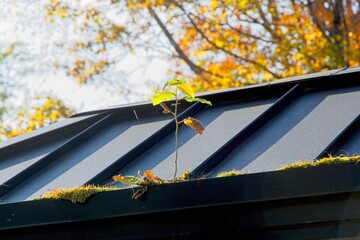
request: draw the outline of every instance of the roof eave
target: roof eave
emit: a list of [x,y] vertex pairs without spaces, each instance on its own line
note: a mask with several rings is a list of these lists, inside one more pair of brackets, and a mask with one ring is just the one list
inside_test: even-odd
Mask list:
[[[163,234],[171,234],[167,231],[180,231],[181,227],[189,227],[199,221],[207,222],[208,218],[207,211],[212,214],[228,214],[224,218],[233,217],[238,217],[240,222],[233,226],[231,224],[218,222],[218,229],[229,228],[245,231],[264,228],[271,229],[296,228],[308,223],[321,226],[332,224],[336,227],[340,222],[355,221],[360,224],[360,210],[359,198],[360,167],[356,162],[305,169],[296,169],[243,175],[232,177],[197,180],[172,184],[166,184],[152,187],[141,200],[131,200],[132,189],[119,190],[102,193],[91,198],[84,204],[73,204],[67,201],[45,200],[30,201],[0,205],[0,232],[5,234],[26,232],[30,229],[46,228],[50,226],[54,228],[65,228],[73,224],[86,223],[87,229],[95,228],[99,222],[111,220],[111,224],[140,222],[145,225],[151,225],[165,223],[177,216],[195,216],[194,219],[177,219],[177,229],[164,229],[159,235],[153,236],[150,232],[142,233],[148,236],[159,237]],[[165,219],[151,218],[151,216],[160,214]],[[130,230],[123,229],[124,236],[131,234]],[[140,232],[132,230],[133,235],[139,237]],[[202,231],[206,232],[205,228],[193,231]],[[197,216],[199,214],[206,214],[203,216]],[[266,217],[266,223],[262,218]],[[205,224],[204,228],[210,226]],[[338,178],[333,176],[342,176]]]

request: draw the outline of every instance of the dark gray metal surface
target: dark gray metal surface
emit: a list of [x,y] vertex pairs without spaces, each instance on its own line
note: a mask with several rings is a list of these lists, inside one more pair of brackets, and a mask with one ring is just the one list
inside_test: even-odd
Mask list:
[[[360,113],[360,68],[344,69],[283,80],[271,83],[213,92],[199,95],[213,102],[213,107],[198,108],[190,113],[204,124],[205,130],[202,135],[196,134],[194,130],[182,125],[179,130],[179,144],[178,177],[186,170],[194,170],[217,151],[266,112],[269,116],[267,121],[259,121],[253,131],[240,142],[235,142],[237,148],[232,148],[216,167],[210,166],[205,174],[212,176],[220,172],[235,169],[243,170],[251,173],[269,171],[294,162],[304,160],[312,160],[328,147]],[[100,174],[99,183],[109,183],[113,173],[136,175],[138,171],[152,170],[155,174],[165,179],[172,179],[174,169],[174,134],[170,116],[162,114],[160,107],[154,107],[149,103],[116,107],[78,114],[67,120],[16,138],[0,143],[0,185],[20,176],[14,186],[0,186],[0,196],[2,203],[15,202],[33,199],[54,188],[65,188],[89,183]],[[354,132],[338,149],[336,154],[349,155],[360,154],[360,130]],[[300,90],[278,111],[266,111],[274,107],[274,103],[297,85]],[[181,112],[189,109],[190,103],[181,103]],[[133,154],[141,143],[146,143],[139,154]],[[117,165],[125,156],[126,161]],[[43,164],[39,164],[43,159],[47,156]],[[1,190],[8,187],[8,191]]]
[[115,161],[121,156],[134,147],[169,121],[165,118],[150,118],[127,121],[116,121],[98,134],[92,138],[86,141],[79,146],[34,175],[10,193],[5,196],[6,201],[20,201],[24,199],[32,199],[45,193],[50,190],[57,188],[65,188],[82,185],[99,172]]
[[[88,124],[93,121],[88,121],[82,125],[82,121],[91,119],[94,115],[88,115],[90,116],[76,118],[74,119],[70,118],[60,122],[27,134],[21,135],[15,138],[0,143],[0,184],[4,183],[10,178],[14,176],[38,161],[40,158],[49,153],[72,137],[74,135],[80,132]],[[73,125],[77,125],[74,128]]]
[[30,146],[25,150],[3,159],[0,162],[0,183],[3,183],[13,176],[19,173],[37,161],[42,157],[47,154],[53,150],[68,139],[71,137],[69,136],[64,136],[64,137],[56,139],[52,141],[48,141],[44,143],[40,146]]
[[[318,92],[305,94],[293,102],[280,114],[264,126],[256,133],[240,146],[221,164],[213,170],[213,174],[234,169],[238,169],[247,172],[257,172],[270,171],[297,161],[311,161],[360,113],[360,87],[350,88]],[[350,148],[348,154],[353,154]]]
[[[230,139],[247,124],[252,121],[272,104],[277,99],[266,99],[266,100],[251,102],[225,105],[217,107],[212,107],[205,110],[193,117],[198,119],[203,123],[205,130],[202,135],[197,134],[194,130],[182,125],[179,130],[179,148],[178,171],[178,175],[181,176],[182,172],[186,170],[193,170],[216,149],[220,147]],[[149,169],[162,178],[169,179],[173,178],[174,164],[174,153],[175,139],[173,134],[170,134],[159,143],[121,171],[118,172],[124,175],[128,174],[132,175],[137,174],[138,170],[143,171]]]
[[360,129],[357,130],[351,137],[336,153],[336,155],[350,156],[353,155],[360,155]]

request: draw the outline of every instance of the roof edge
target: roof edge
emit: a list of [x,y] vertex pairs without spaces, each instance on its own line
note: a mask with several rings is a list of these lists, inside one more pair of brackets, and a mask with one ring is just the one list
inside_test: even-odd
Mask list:
[[[246,92],[250,90],[254,90],[267,89],[271,87],[275,88],[279,86],[287,85],[287,90],[289,89],[298,83],[312,81],[320,79],[330,79],[336,76],[351,74],[358,74],[360,77],[360,65],[359,67],[345,68],[336,69],[328,71],[308,74],[304,75],[290,77],[273,81],[233,88],[214,90],[204,92],[196,93],[195,96],[211,98],[207,100],[212,100],[211,97],[215,95],[220,95],[224,94]],[[132,103],[110,106],[105,108],[94,110],[87,111],[76,114],[70,117],[77,117],[86,115],[91,114],[95,114],[102,113],[106,111],[112,111],[129,108],[133,109],[153,106],[151,101],[141,101],[143,102]],[[360,85],[360,80],[359,82],[357,85]]]
[[[133,189],[125,189],[101,193],[91,198],[84,204],[73,204],[68,201],[50,200],[37,200],[13,203],[0,204],[0,231],[10,229],[75,222],[143,215],[144,214],[187,210],[218,206],[226,206],[230,204],[257,204],[264,202],[282,201],[287,202],[292,199],[317,198],[324,196],[338,196],[360,192],[360,187],[358,183],[360,179],[360,165],[353,163],[344,163],[304,169],[294,169],[242,175],[238,176],[197,180],[153,186],[140,200],[131,200]],[[333,175],[342,176],[341,178],[334,178]]]

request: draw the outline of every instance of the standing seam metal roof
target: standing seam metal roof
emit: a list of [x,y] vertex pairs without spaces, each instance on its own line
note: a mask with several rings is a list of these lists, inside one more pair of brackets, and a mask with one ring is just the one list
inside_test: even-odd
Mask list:
[[[360,110],[360,67],[348,69],[343,69],[280,80],[275,82],[198,94],[214,103],[212,107],[196,103],[192,105],[185,102],[180,105],[180,119],[191,116],[201,120],[205,127],[204,135],[198,135],[192,130],[182,126],[179,131],[179,174],[185,170],[190,170],[195,177],[204,174],[212,176],[222,171],[236,169],[252,172],[266,172],[300,160],[311,160],[329,155],[347,155],[360,154],[359,114]],[[0,143],[0,196],[5,203],[22,201],[35,198],[54,188],[63,188],[87,184],[111,184],[111,177],[116,174],[137,174],[138,170],[143,171],[149,169],[162,178],[170,179],[173,173],[174,129],[174,121],[162,114],[161,109],[148,103],[142,103],[109,108],[75,115],[64,121],[19,137]]]

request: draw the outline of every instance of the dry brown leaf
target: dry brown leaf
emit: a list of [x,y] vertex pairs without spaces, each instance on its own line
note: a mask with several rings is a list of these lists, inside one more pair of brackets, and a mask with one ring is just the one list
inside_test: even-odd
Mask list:
[[183,123],[186,125],[190,127],[196,131],[198,132],[196,133],[202,134],[204,130],[204,128],[202,124],[199,120],[189,117],[185,119],[184,118]]

